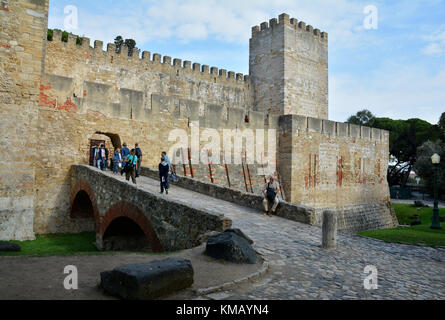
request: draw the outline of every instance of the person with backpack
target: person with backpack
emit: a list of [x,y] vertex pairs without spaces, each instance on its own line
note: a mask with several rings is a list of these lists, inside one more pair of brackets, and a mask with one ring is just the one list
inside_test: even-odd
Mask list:
[[160,180],[161,192],[159,193],[163,194],[165,189],[167,196],[168,194],[169,186],[168,177],[170,169],[170,166],[166,160],[167,159],[163,156],[161,159],[161,163],[159,165],[159,170]]
[[136,178],[140,176],[141,171],[142,155],[142,151],[139,147],[138,143],[136,143],[135,146],[135,156],[136,154],[138,161],[137,159],[136,174]]
[[[272,216],[275,212],[279,203],[278,194],[280,190],[278,183],[275,180],[273,176],[271,176],[269,182],[265,184],[262,191],[264,195],[264,198],[263,203],[265,211],[264,210],[264,215],[267,215]],[[274,204],[271,210],[270,212],[268,208],[269,206],[269,202]]]
[[129,181],[131,176],[131,178],[133,183],[136,184],[136,168],[138,159],[136,155],[135,156],[135,151],[133,148],[130,153],[127,157],[125,161],[126,164],[124,169],[123,172],[125,172],[126,176],[126,180]]

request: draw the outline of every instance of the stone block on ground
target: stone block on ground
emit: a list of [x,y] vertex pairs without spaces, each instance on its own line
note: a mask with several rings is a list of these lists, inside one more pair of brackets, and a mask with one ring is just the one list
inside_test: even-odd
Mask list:
[[253,249],[249,243],[246,239],[241,237],[233,232],[225,232],[218,235],[212,237],[207,241],[206,250],[205,254],[213,258],[218,259],[222,259],[231,262],[241,264],[245,263],[248,264],[256,264],[259,260],[257,253]]
[[0,242],[0,252],[19,252],[21,251],[21,247],[17,244],[10,243],[6,242]]
[[253,240],[246,235],[239,229],[232,228],[224,231],[226,232],[230,232],[234,233],[239,236],[245,239],[252,245],[254,242]]
[[193,283],[194,271],[191,263],[189,260],[178,258],[171,258],[161,261],[155,261],[144,264],[136,264],[118,267],[111,271],[106,271],[101,273],[101,282],[100,287],[108,294],[127,300],[149,300],[154,299],[171,294],[183,289],[190,287]]

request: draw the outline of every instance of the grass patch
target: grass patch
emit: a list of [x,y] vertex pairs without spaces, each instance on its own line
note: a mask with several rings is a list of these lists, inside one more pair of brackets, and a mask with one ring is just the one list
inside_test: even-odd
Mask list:
[[19,242],[21,241],[9,241],[10,243],[14,243],[20,245],[22,250],[21,252],[0,252],[0,256],[34,255],[40,256],[53,255],[63,255],[86,254],[97,254],[102,253],[96,248],[95,243],[96,237],[94,232],[84,232],[86,233],[74,234],[60,234],[38,235],[36,236],[36,240]]
[[[406,227],[402,227],[394,229],[380,230],[361,232],[358,234],[363,236],[382,240],[386,242],[428,246],[432,247],[445,246],[445,223],[441,223],[443,230],[434,230],[430,228],[433,212],[433,208],[417,208],[416,206],[407,204],[393,204],[398,220],[401,225],[409,225],[414,221],[413,216],[418,215],[423,225]],[[440,216],[445,216],[445,209],[440,209]]]
[[[83,255],[110,255],[118,253],[120,254],[125,253],[135,253],[133,252],[125,252],[121,251],[117,252],[109,251],[105,252],[99,251],[95,245],[96,235],[94,232],[84,232],[86,233],[74,234],[60,234],[38,235],[36,236],[36,240],[30,241],[8,241],[11,243],[15,243],[21,246],[22,252],[0,252],[0,256],[60,256]],[[137,252],[137,254],[152,254],[154,253],[141,252]]]

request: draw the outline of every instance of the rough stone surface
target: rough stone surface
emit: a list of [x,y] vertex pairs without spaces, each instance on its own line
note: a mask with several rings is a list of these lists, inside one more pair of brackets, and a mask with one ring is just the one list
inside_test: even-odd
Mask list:
[[327,210],[323,212],[322,238],[322,245],[324,249],[335,249],[337,246],[337,220],[336,213],[333,211]]
[[243,238],[248,241],[251,246],[254,243],[252,239],[251,239],[246,235],[239,229],[228,229],[224,231],[227,233],[229,233],[227,232],[233,233],[239,236],[239,237]]
[[21,251],[21,247],[17,244],[10,243],[6,242],[0,242],[0,252],[19,252]]
[[158,298],[173,293],[191,286],[193,282],[194,271],[191,263],[189,260],[178,258],[170,258],[162,261],[156,261],[146,264],[137,264],[119,267],[111,271],[106,271],[101,273],[101,282],[100,287],[108,294],[128,300],[149,300]]
[[206,251],[206,255],[216,259],[223,259],[235,263],[243,263],[256,264],[258,261],[258,257],[256,253],[252,248],[247,240],[243,238],[232,232],[227,232],[211,237],[207,242]]

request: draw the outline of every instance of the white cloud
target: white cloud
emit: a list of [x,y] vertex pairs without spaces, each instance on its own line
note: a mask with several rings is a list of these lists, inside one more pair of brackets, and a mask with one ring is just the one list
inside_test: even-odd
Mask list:
[[434,56],[440,56],[444,54],[445,54],[445,27],[442,27],[441,30],[437,31],[434,33],[428,36],[424,37],[424,40],[428,42],[428,45],[422,49],[422,52],[427,55]]
[[[331,40],[346,43],[350,43],[358,39],[364,17],[363,12],[364,5],[351,0],[328,0],[306,1],[282,0],[271,1],[261,0],[227,0],[223,1],[211,0],[169,0],[161,1],[146,0],[138,2],[131,1],[131,7],[123,1],[121,9],[114,6],[104,7],[102,11],[95,13],[86,9],[79,8],[79,28],[78,33],[87,35],[91,37],[102,37],[97,40],[109,41],[117,34],[134,38],[139,43],[143,43],[153,39],[167,39],[175,37],[185,41],[200,39],[218,40],[246,45],[251,33],[251,27],[275,17],[284,12],[288,13],[293,17],[306,22],[323,31],[329,31]],[[50,26],[63,28],[63,10],[56,13],[50,14]]]
[[204,24],[194,23],[196,24],[191,23],[189,24],[184,24],[178,27],[177,32],[177,37],[182,40],[186,41],[195,40],[201,40],[206,39],[208,35],[208,31],[206,26]]

